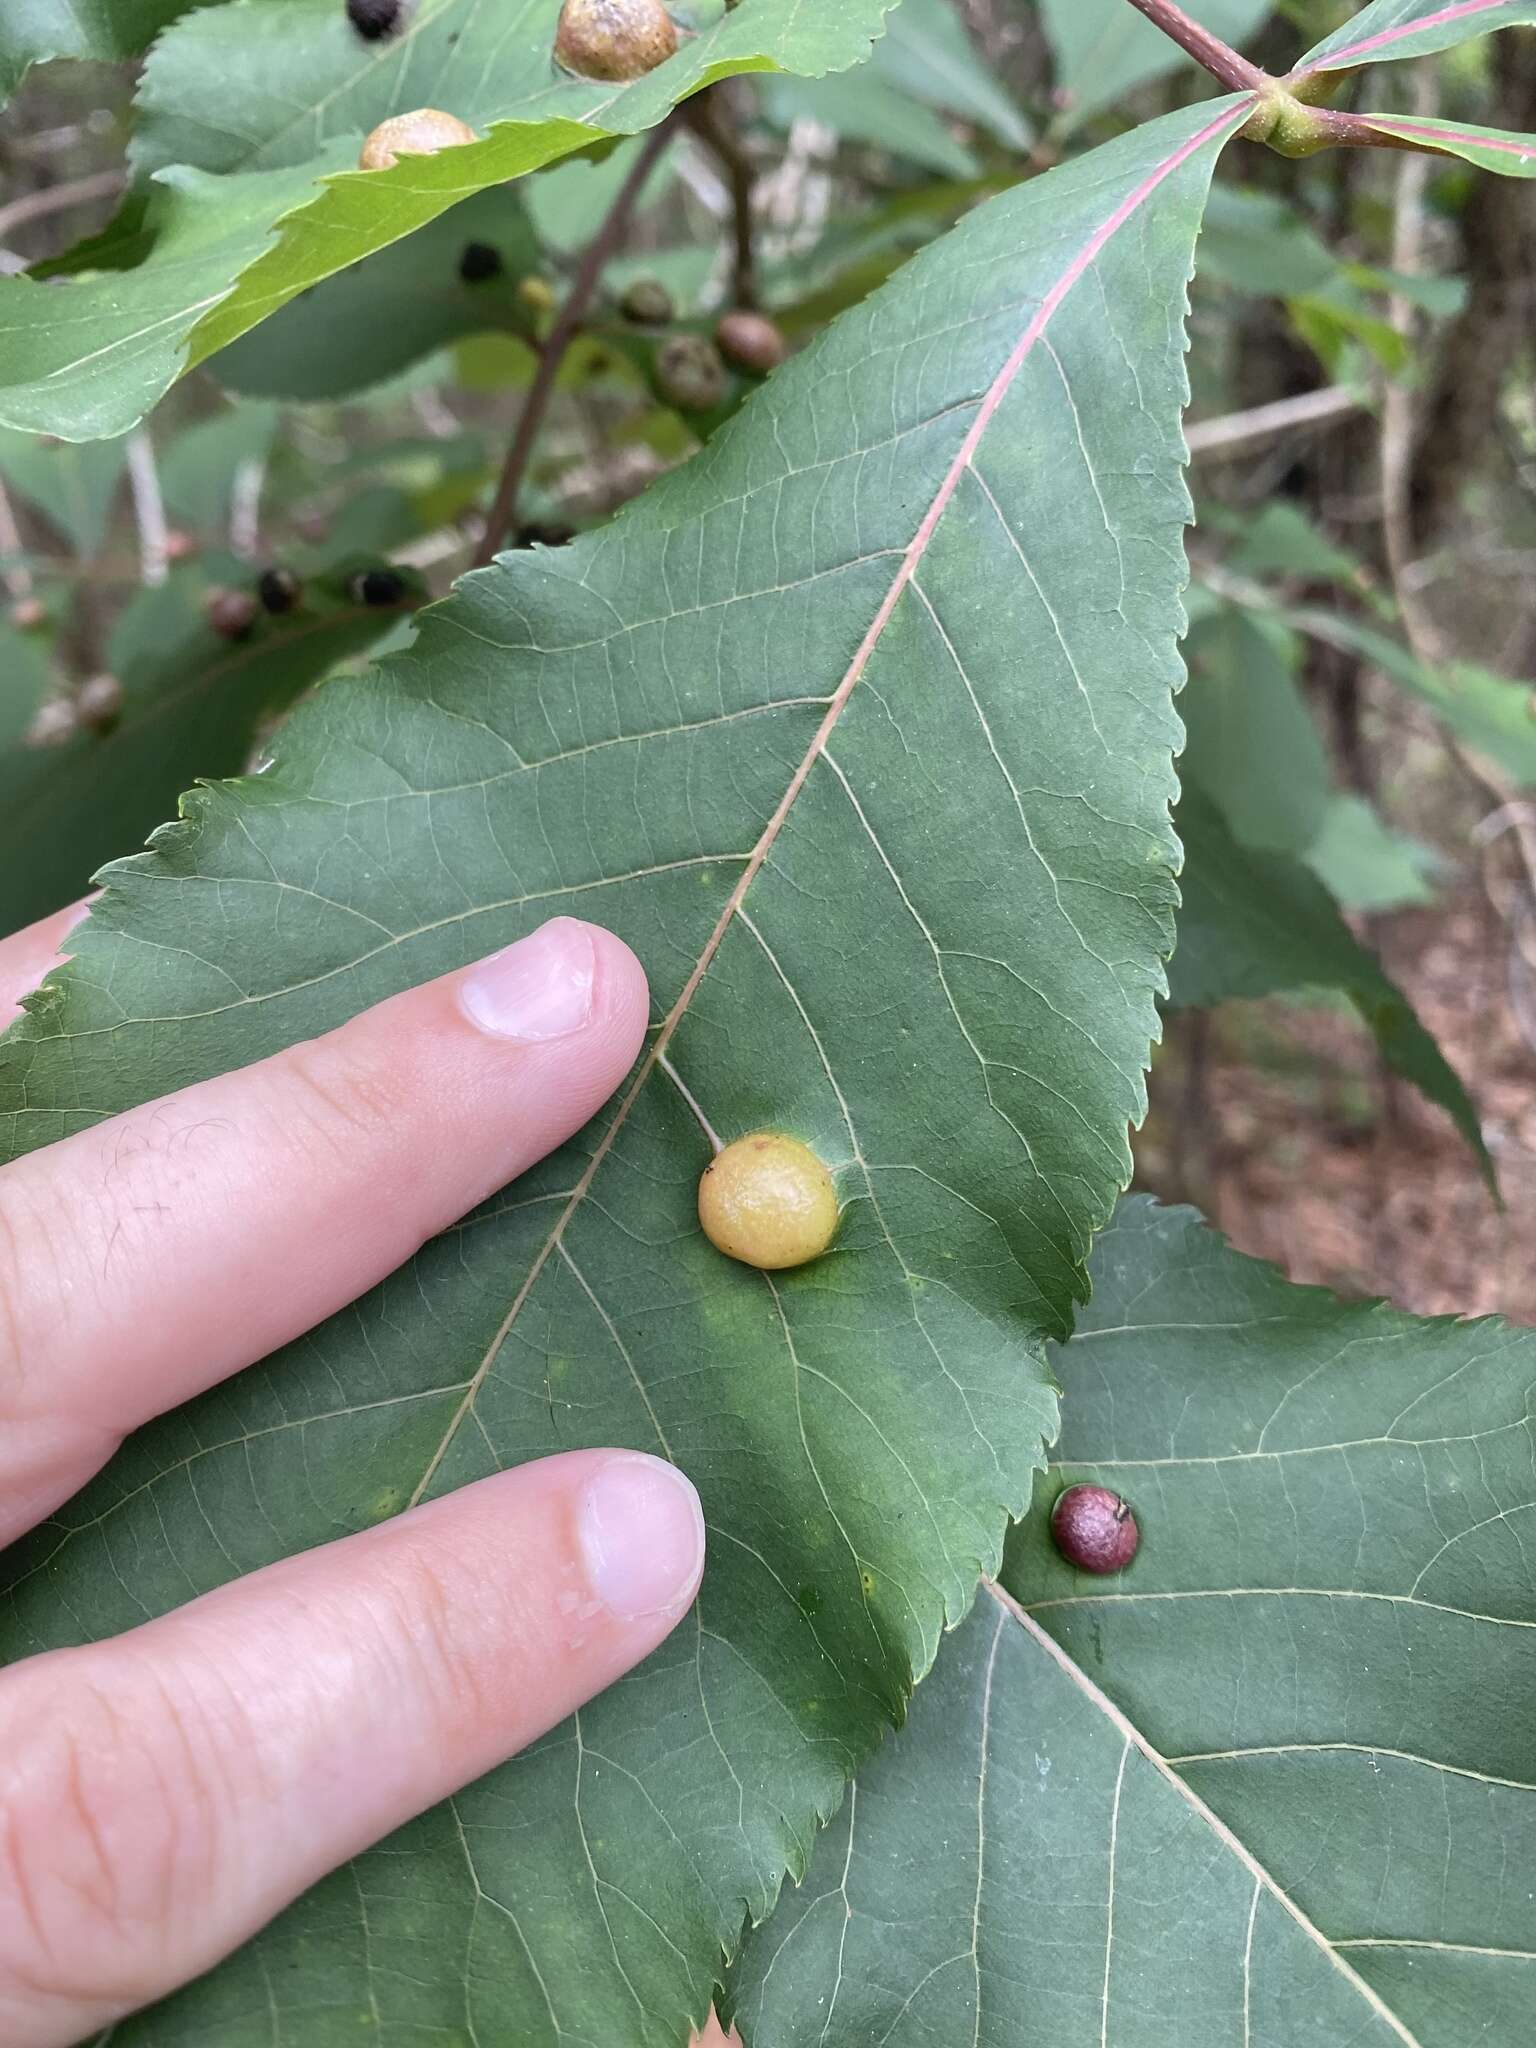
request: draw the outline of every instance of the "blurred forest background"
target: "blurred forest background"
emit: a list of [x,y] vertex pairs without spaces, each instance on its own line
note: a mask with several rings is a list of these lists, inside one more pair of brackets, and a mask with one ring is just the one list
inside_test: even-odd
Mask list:
[[[1141,1186],[1198,1203],[1240,1246],[1347,1291],[1383,1292],[1411,1309],[1536,1316],[1536,310],[1536,188],[1444,158],[1340,150],[1299,164],[1241,145],[1222,159],[1192,295],[1192,561],[1188,775],[1237,879],[1226,907],[1193,900],[1137,1164]],[[68,900],[81,835],[46,877],[26,835],[38,760],[57,744],[83,815],[94,815],[84,685],[177,654],[188,691],[214,687],[265,570],[352,584],[372,564],[402,571],[403,608],[270,693],[273,704],[408,633],[408,607],[469,567],[511,425],[562,287],[634,156],[625,144],[600,162],[557,165],[511,195],[491,192],[305,297],[177,386],[144,426],[120,440],[73,446],[0,432],[0,559],[10,615],[0,630],[0,848],[11,923]],[[839,79],[739,81],[716,94],[718,121],[683,131],[651,178],[602,307],[568,357],[520,511],[519,542],[552,545],[609,515],[709,430],[658,387],[652,341],[622,314],[623,291],[639,277],[663,283],[683,327],[742,292],[732,228],[746,194],[753,226],[751,287],[796,346],[981,196],[1212,86],[1117,0],[902,0],[892,38],[865,70]],[[35,71],[0,119],[0,270],[47,266],[115,219],[123,195],[132,70],[55,64]],[[1518,29],[1374,75],[1374,103],[1536,132],[1536,31]],[[1496,1207],[1465,1135],[1383,1060],[1388,1005],[1324,924],[1337,904],[1469,1091],[1505,1200]],[[1193,11],[1274,71],[1350,10],[1329,0],[1208,0]],[[1287,922],[1247,958],[1240,920]],[[189,755],[187,777],[239,764]],[[144,826],[91,854],[133,851]]]

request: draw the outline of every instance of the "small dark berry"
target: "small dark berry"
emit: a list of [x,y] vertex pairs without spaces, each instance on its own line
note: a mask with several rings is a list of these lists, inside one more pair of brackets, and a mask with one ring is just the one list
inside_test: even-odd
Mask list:
[[400,603],[406,594],[406,581],[398,572],[388,568],[375,568],[358,572],[349,580],[348,591],[354,601],[370,607],[388,607]]
[[482,282],[502,274],[503,264],[500,252],[490,244],[471,241],[464,249],[459,260],[458,273],[461,281],[471,284]]
[[356,33],[367,42],[377,41],[396,34],[404,27],[412,11],[412,0],[346,0],[346,15]]
[[77,695],[75,708],[78,721],[95,732],[104,733],[116,725],[123,707],[123,689],[118,677],[109,673],[100,673],[83,683]]
[[620,300],[620,310],[624,320],[637,325],[662,326],[670,323],[675,316],[674,300],[665,285],[655,278],[637,278],[626,288]]
[[258,580],[257,592],[260,603],[269,614],[278,615],[285,614],[293,610],[302,597],[302,585],[300,579],[292,570],[282,566],[273,566],[263,571]]
[[256,597],[248,591],[217,587],[210,590],[204,600],[205,615],[211,628],[223,637],[235,641],[243,640],[249,636],[257,617],[258,607]]
[[517,530],[511,546],[516,549],[524,549],[536,546],[555,547],[566,545],[576,538],[576,528],[557,522],[531,522],[521,525]]
[[737,309],[724,314],[717,324],[715,334],[718,345],[727,359],[743,369],[758,375],[765,375],[783,362],[786,352],[786,346],[782,332],[772,320],[761,314],[745,309]]
[[1119,1495],[1097,1485],[1081,1484],[1068,1488],[1058,1499],[1052,1511],[1051,1527],[1056,1546],[1065,1559],[1080,1570],[1102,1575],[1118,1572],[1130,1564],[1139,1547],[1139,1528],[1133,1511]]

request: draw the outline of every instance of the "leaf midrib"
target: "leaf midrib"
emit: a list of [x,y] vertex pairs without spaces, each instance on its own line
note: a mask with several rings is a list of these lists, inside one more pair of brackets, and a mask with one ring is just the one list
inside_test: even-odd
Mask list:
[[420,1503],[454,1441],[518,1316],[673,1038],[717,952],[776,841],[814,765],[824,751],[905,590],[911,584],[945,512],[973,460],[989,424],[1064,300],[1112,241],[1166,179],[1221,132],[1245,121],[1255,98],[1246,94],[1169,154],[1089,234],[1035,307],[1011,353],[978,401],[975,417],[922,516],[871,623],[830,700],[821,722],[752,851],[699,956],[561,1214],[537,1252],[509,1308],[467,1386],[465,1395],[411,1496],[410,1506]]
[[1285,1912],[1405,2048],[1425,2048],[1420,2041],[1284,1889],[1227,1823],[1208,1805],[1114,1701],[1074,1661],[1069,1654],[998,1582],[983,1580],[984,1590],[1094,1707],[1180,1797],[1225,1848]]

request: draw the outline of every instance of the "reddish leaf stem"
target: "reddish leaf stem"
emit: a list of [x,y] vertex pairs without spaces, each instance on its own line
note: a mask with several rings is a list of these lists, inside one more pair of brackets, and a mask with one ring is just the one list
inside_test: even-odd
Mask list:
[[1422,135],[1395,133],[1374,124],[1373,117],[1310,104],[1308,72],[1278,80],[1245,58],[1185,13],[1175,0],[1129,0],[1133,6],[1214,77],[1231,90],[1256,92],[1259,100],[1252,118],[1242,132],[1250,139],[1263,142],[1281,154],[1298,158],[1332,146],[1409,151],[1440,155],[1453,154]]
[[583,253],[569,289],[541,349],[534,377],[516,426],[475,557],[475,567],[490,564],[514,520],[519,492],[565,354],[582,326],[605,267],[622,242],[640,192],[675,130],[679,117],[676,111],[651,131],[596,233]]
[[1259,90],[1270,83],[1269,75],[1234,50],[1183,11],[1174,0],[1130,0],[1132,4],[1206,70],[1232,90]]

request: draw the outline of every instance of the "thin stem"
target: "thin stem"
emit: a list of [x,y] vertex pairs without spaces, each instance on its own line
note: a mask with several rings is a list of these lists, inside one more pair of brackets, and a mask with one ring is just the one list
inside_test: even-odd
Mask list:
[[679,116],[675,112],[651,131],[594,237],[584,251],[570,287],[542,347],[530,389],[518,419],[474,561],[476,568],[491,563],[514,520],[519,493],[563,358],[582,325],[606,265],[622,242],[640,192],[672,135]]
[[1314,425],[1360,409],[1367,402],[1363,392],[1332,385],[1212,419],[1193,423],[1186,428],[1186,441],[1192,458],[1221,454],[1229,449],[1286,433],[1297,427]]
[[23,601],[33,594],[34,585],[32,573],[25,556],[25,550],[8,493],[0,481],[0,582],[13,601]]
[[230,550],[242,561],[254,560],[259,548],[261,500],[265,481],[266,461],[264,456],[243,457],[235,466],[231,487],[229,521]]
[[716,88],[687,103],[684,119],[717,159],[726,176],[731,197],[734,247],[732,274],[732,303],[739,308],[755,308],[758,304],[753,202],[755,171],[753,161],[727,120],[723,119]]
[[1129,0],[1131,4],[1205,69],[1232,90],[1261,89],[1270,83],[1269,75],[1234,50],[1189,16],[1172,0]]
[[141,582],[148,588],[164,584],[168,574],[168,536],[165,512],[153,447],[148,431],[141,427],[131,434],[127,443],[127,466],[132,504],[139,542]]
[[46,187],[24,195],[0,208],[0,234],[6,234],[13,228],[39,217],[112,194],[120,190],[125,181],[125,172],[111,170]]

